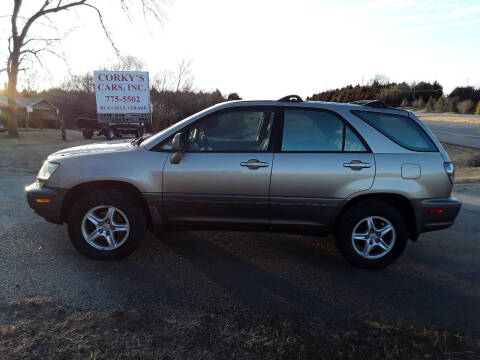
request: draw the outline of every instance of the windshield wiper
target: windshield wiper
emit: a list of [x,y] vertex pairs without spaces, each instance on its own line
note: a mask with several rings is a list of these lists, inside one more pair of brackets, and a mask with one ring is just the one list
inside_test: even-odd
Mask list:
[[133,146],[137,145],[137,141],[138,141],[143,137],[138,137],[136,138],[130,142],[132,146]]
[[133,146],[138,145],[136,146],[140,146],[140,145],[143,141],[149,137],[149,135],[146,136],[144,135],[141,136],[131,141],[131,145]]

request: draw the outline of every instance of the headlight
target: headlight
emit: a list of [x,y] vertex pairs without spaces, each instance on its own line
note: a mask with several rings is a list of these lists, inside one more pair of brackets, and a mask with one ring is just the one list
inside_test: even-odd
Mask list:
[[59,164],[46,161],[45,161],[43,165],[39,171],[37,178],[44,181],[48,180],[53,173],[59,166]]

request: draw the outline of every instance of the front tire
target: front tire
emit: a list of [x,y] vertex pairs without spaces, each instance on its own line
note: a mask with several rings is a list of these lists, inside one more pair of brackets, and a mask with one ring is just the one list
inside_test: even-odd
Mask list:
[[336,245],[341,254],[354,266],[370,269],[378,269],[389,265],[395,261],[402,253],[406,245],[408,238],[408,228],[404,218],[400,212],[392,205],[380,201],[372,200],[367,200],[356,204],[343,215],[337,225],[335,236]]
[[105,260],[121,259],[129,255],[139,246],[145,235],[147,224],[144,211],[136,205],[123,193],[113,190],[92,192],[79,200],[73,205],[68,217],[68,232],[73,245],[84,255],[89,258]]

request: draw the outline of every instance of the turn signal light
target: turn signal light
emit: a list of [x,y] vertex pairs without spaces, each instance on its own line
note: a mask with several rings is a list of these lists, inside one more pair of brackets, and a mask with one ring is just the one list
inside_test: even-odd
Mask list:
[[51,203],[51,199],[45,198],[38,198],[34,200],[38,203]]
[[443,213],[443,210],[441,209],[430,209],[427,211],[431,214],[435,214],[434,213],[440,214]]

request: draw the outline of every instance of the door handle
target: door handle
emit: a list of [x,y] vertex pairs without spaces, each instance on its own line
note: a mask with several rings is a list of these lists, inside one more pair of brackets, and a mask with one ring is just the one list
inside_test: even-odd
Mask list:
[[240,165],[243,166],[247,167],[251,169],[256,169],[262,167],[268,167],[270,163],[266,162],[262,162],[256,159],[251,159],[246,162],[241,162]]
[[368,163],[363,163],[362,161],[358,160],[353,160],[349,163],[344,163],[343,166],[351,168],[353,170],[360,170],[363,168],[370,168],[372,164]]

